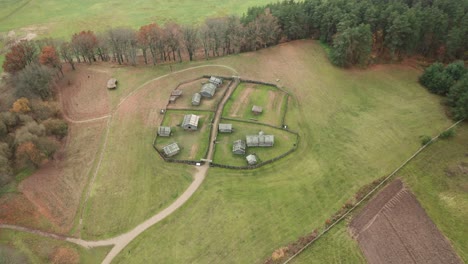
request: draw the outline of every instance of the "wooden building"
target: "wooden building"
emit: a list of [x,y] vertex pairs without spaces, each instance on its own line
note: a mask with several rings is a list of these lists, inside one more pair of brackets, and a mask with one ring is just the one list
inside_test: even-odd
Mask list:
[[117,79],[113,78],[112,78],[108,80],[107,84],[107,88],[110,89],[116,89],[117,87]]
[[218,131],[221,133],[232,133],[233,129],[232,128],[232,124],[224,124],[220,123],[218,127]]
[[209,82],[215,85],[217,86],[215,87],[218,87],[222,85],[223,81],[223,79],[218,77],[212,76],[211,76],[209,80]]
[[251,154],[246,157],[246,158],[248,165],[253,165],[257,164],[257,159],[255,155],[253,154]]
[[167,157],[171,157],[174,156],[180,152],[180,149],[177,143],[171,143],[163,148],[164,155]]
[[198,129],[199,117],[199,116],[191,114],[187,115],[185,115],[181,126],[182,126],[183,129],[188,130],[192,130],[194,131]]
[[263,131],[260,131],[258,135],[247,135],[246,138],[246,143],[248,147],[272,147],[274,144],[274,136],[272,135],[265,135]]
[[161,126],[158,129],[158,135],[164,137],[169,137],[171,134],[171,127]]
[[235,140],[233,144],[233,150],[232,150],[234,154],[243,155],[246,153],[246,144],[244,140]]
[[263,108],[259,106],[254,105],[252,108],[252,112],[256,115],[258,115],[262,113],[263,112]]
[[201,101],[201,97],[200,93],[195,93],[192,97],[192,104],[193,106],[197,106],[200,105]]
[[209,98],[212,98],[216,92],[216,88],[218,87],[212,83],[206,83],[202,85],[201,92],[200,91],[201,96]]

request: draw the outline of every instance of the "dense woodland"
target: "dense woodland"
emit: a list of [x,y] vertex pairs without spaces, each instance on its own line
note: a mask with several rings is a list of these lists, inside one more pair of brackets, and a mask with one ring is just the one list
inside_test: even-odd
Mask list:
[[[376,62],[397,61],[407,56],[417,56],[442,62],[468,59],[468,0],[307,0],[302,2],[288,1],[250,8],[242,17],[230,16],[209,18],[199,25],[181,25],[171,21],[161,26],[155,23],[141,26],[138,30],[123,27],[111,28],[103,32],[84,30],[75,34],[68,40],[46,38],[32,41],[9,39],[9,51],[6,55],[3,68],[8,75],[6,81],[14,91],[16,103],[9,105],[0,105],[0,164],[0,187],[8,183],[16,172],[28,167],[37,167],[53,156],[59,145],[59,140],[67,133],[67,124],[60,119],[60,113],[54,101],[54,80],[63,76],[62,63],[68,63],[73,70],[77,63],[93,63],[97,61],[109,61],[120,64],[156,64],[221,56],[260,49],[296,39],[311,38],[318,39],[330,47],[329,57],[334,64],[344,67],[356,65],[365,66]],[[451,76],[452,68],[461,68],[466,72],[463,62],[456,62],[455,66],[439,64],[432,65],[421,78],[421,83],[433,92],[447,96],[447,102],[455,119],[466,118],[468,109],[467,74]]]

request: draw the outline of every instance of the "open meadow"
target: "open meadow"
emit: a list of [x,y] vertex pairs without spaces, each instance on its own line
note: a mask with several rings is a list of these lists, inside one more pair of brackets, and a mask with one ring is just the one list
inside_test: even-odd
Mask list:
[[242,15],[251,6],[269,3],[269,0],[252,0],[244,1],[238,0],[224,1],[208,0],[196,1],[190,0],[174,1],[162,0],[152,1],[148,0],[128,1],[123,0],[111,1],[105,1],[81,0],[77,1],[67,0],[49,0],[45,1],[27,0],[2,0],[0,4],[0,32],[7,32],[13,29],[19,33],[32,32],[42,36],[67,37],[82,30],[106,30],[109,25],[118,26],[129,26],[135,28],[153,22],[163,24],[169,21],[174,21],[184,24],[199,23],[207,17],[216,17],[233,14]]
[[[91,66],[81,65],[81,77],[76,76],[72,84],[83,83],[94,70],[97,74],[92,79],[104,74],[119,78],[119,88],[94,98],[85,92],[95,94],[98,90],[76,85],[78,91],[62,91],[76,93],[75,101],[63,105],[72,118],[103,118],[99,122],[105,126],[97,154],[92,163],[92,171],[86,175],[89,188],[89,195],[84,190],[80,204],[84,211],[75,216],[75,226],[69,233],[78,233],[85,239],[97,239],[108,238],[128,231],[175,200],[190,184],[194,168],[189,166],[167,163],[160,158],[151,145],[157,128],[164,117],[158,112],[166,106],[170,93],[178,83],[206,74],[229,76],[234,74],[233,68],[244,78],[273,82],[277,79],[291,92],[286,121],[291,130],[299,132],[300,140],[297,151],[273,164],[249,171],[237,171],[210,167],[207,177],[200,188],[191,199],[173,214],[139,236],[115,258],[115,263],[144,263],[150,260],[166,263],[209,262],[241,263],[262,261],[276,249],[319,226],[362,186],[391,172],[419,147],[421,135],[435,135],[452,123],[446,118],[438,97],[430,94],[416,82],[420,70],[404,65],[379,65],[366,70],[343,70],[330,65],[322,47],[315,41],[296,41],[256,52],[220,58],[204,62],[174,64],[174,73],[168,74],[168,66],[144,67],[110,67],[105,62]],[[345,245],[349,252],[357,249],[357,244],[346,236],[344,231],[336,231],[337,245]],[[72,134],[70,141],[79,146],[81,140]],[[361,254],[353,253],[353,259],[362,260]],[[253,128],[238,126],[244,133]],[[89,107],[93,107],[95,114],[91,116]],[[325,259],[330,256],[319,254]]]
[[[416,82],[420,71],[406,65],[383,65],[364,70],[342,70],[331,65],[319,44],[312,41],[297,41],[257,52],[222,58],[211,61],[217,64],[226,64],[236,69],[242,77],[272,82],[277,79],[296,97],[289,106],[286,120],[291,129],[299,132],[301,139],[298,150],[292,154],[270,165],[250,171],[239,171],[215,168],[210,168],[207,178],[198,192],[179,210],[135,239],[116,259],[116,263],[143,263],[150,260],[167,263],[208,262],[241,263],[261,262],[275,250],[318,227],[362,186],[389,173],[420,147],[420,135],[435,135],[452,123],[445,116],[437,97],[428,93]],[[357,245],[351,240],[344,242],[350,250],[357,249]],[[337,233],[338,237],[346,237],[345,233]],[[361,254],[353,254],[358,259],[362,259]]]

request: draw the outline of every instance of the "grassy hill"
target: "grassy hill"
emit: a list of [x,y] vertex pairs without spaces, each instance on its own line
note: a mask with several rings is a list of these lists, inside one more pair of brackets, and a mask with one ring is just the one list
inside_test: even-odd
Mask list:
[[[276,249],[319,226],[363,185],[392,171],[420,147],[420,135],[435,135],[452,123],[447,120],[436,96],[430,94],[417,83],[419,70],[403,65],[377,66],[367,70],[345,70],[334,67],[328,61],[325,53],[318,43],[311,41],[299,41],[256,52],[217,59],[210,62],[235,67],[243,77],[268,81],[280,79],[280,83],[296,96],[290,105],[286,121],[291,129],[299,131],[301,138],[299,148],[295,153],[272,165],[251,171],[237,171],[221,169],[210,169],[208,177],[193,198],[179,210],[132,242],[117,259],[115,263],[144,263],[151,259],[166,263],[209,262],[240,263],[260,262]],[[358,248],[352,240],[342,242],[351,252]],[[339,238],[347,238],[345,233],[336,233]],[[359,253],[354,253],[355,259],[362,259]]]

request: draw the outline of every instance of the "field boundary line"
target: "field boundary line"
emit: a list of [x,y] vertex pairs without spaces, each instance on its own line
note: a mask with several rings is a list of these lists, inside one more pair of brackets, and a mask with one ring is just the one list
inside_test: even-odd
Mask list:
[[419,154],[430,145],[439,138],[442,133],[447,131],[455,127],[459,124],[465,120],[463,119],[453,124],[449,127],[434,137],[428,142],[421,147],[411,156],[396,169],[392,173],[387,176],[376,186],[370,191],[351,208],[339,218],[327,227],[312,240],[299,250],[299,251],[282,263],[286,264],[290,262],[312,244],[324,235],[344,219],[352,212],[363,202],[370,196],[373,194],[392,177],[411,161]]

